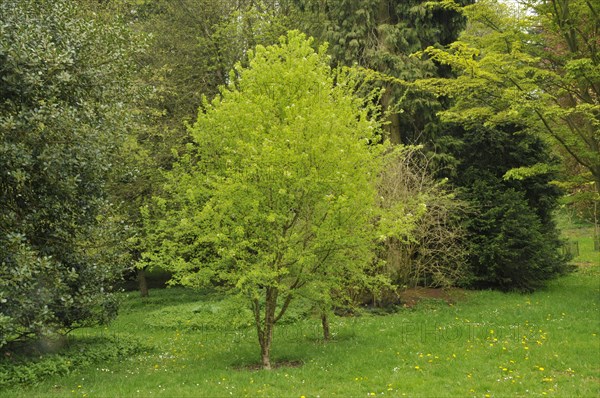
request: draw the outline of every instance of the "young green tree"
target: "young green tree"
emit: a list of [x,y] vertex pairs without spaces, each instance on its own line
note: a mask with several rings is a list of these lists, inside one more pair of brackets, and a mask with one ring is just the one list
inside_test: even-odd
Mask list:
[[100,217],[112,208],[107,201],[106,184],[123,143],[129,121],[128,103],[131,99],[131,76],[134,69],[131,59],[135,41],[128,30],[119,23],[100,23],[84,13],[73,1],[8,0],[0,2],[0,225],[0,345],[20,337],[37,336],[106,320],[116,312],[110,292],[113,280],[121,274],[115,258],[107,259],[105,253],[109,250],[106,217]]
[[188,286],[215,285],[245,297],[253,312],[264,369],[269,369],[274,327],[298,293],[312,295],[316,302],[325,303],[333,290],[345,280],[358,280],[366,278],[365,269],[372,264],[372,246],[375,240],[376,185],[385,146],[381,141],[376,109],[353,95],[353,82],[346,76],[332,72],[323,46],[317,53],[302,33],[290,32],[277,46],[258,47],[251,54],[248,68],[238,66],[229,84],[213,102],[205,102],[190,132],[194,141],[169,174],[164,190],[168,195],[156,199],[160,209],[148,226],[152,229],[150,247],[156,243],[156,250],[145,253],[146,261],[161,261],[174,272],[176,281]]
[[[135,113],[138,124],[134,130],[135,137],[128,144],[127,170],[112,188],[115,202],[121,203],[123,218],[130,227],[127,242],[131,255],[137,260],[144,244],[143,230],[141,226],[139,209],[150,201],[151,196],[159,191],[163,181],[162,171],[170,169],[174,161],[172,148],[181,153],[185,152],[185,143],[192,141],[184,123],[194,120],[203,95],[211,99],[218,94],[218,87],[227,83],[229,72],[238,61],[247,62],[247,50],[258,44],[274,44],[286,30],[281,23],[278,11],[272,1],[228,0],[113,0],[99,2],[95,0],[80,0],[99,15],[107,16],[118,15],[125,20],[145,38],[149,48],[135,59],[140,67],[137,77],[138,86],[145,91],[143,101],[139,103]],[[148,295],[144,267],[137,270],[141,296]]]

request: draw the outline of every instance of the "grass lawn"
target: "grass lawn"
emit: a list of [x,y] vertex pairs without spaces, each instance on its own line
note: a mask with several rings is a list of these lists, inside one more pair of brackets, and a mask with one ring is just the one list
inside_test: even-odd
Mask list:
[[[176,319],[202,297],[192,291],[179,288],[154,290],[149,300],[141,301],[135,293],[124,294],[122,313],[109,328],[78,331],[75,342],[97,336],[118,336],[135,335],[151,347],[147,352],[118,361],[89,365],[62,376],[53,376],[36,385],[22,385],[0,390],[2,397],[129,396],[195,397],[206,396],[437,396],[599,396],[600,389],[600,266],[588,266],[578,272],[555,281],[546,289],[529,295],[500,293],[491,291],[467,292],[463,299],[451,306],[437,300],[421,302],[416,308],[385,316],[366,316],[335,319],[333,323],[334,340],[326,345],[321,340],[317,319],[282,326],[277,329],[273,355],[276,361],[302,361],[302,366],[283,367],[270,371],[252,370],[245,366],[258,362],[258,346],[253,329],[220,330],[209,325],[200,330],[189,329],[190,319]],[[211,306],[218,312],[220,301],[209,296]]]
[[[210,397],[245,396],[326,397],[410,396],[439,397],[569,396],[600,397],[600,265],[597,252],[593,252],[589,225],[565,230],[566,237],[580,241],[580,256],[574,260],[578,267],[577,272],[551,282],[547,288],[532,294],[504,293],[489,291],[467,291],[453,306],[437,300],[423,300],[416,307],[385,316],[366,313],[362,316],[334,318],[332,322],[333,342],[322,343],[319,319],[294,321],[293,310],[287,324],[276,326],[273,359],[287,365],[271,371],[252,370],[259,359],[259,350],[255,332],[233,302],[216,295],[178,288],[152,290],[150,299],[141,300],[136,293],[122,293],[121,314],[109,327],[79,330],[72,334],[70,352],[81,352],[83,346],[109,347],[120,341],[121,361],[100,356],[79,366],[70,363],[71,357],[64,357],[62,375],[43,378],[41,382],[7,386],[0,383],[0,397]],[[131,337],[140,340],[146,348],[131,355],[126,347]]]
[[594,229],[593,224],[568,218],[564,213],[558,213],[557,218],[558,224],[562,232],[562,237],[566,239],[570,242],[574,242],[578,243],[579,253],[573,260],[575,264],[583,266],[594,265],[600,265],[600,252],[594,251]]

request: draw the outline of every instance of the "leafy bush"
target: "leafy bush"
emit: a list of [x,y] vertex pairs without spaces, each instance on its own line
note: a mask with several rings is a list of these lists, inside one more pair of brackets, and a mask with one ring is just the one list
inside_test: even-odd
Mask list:
[[385,271],[395,286],[450,286],[462,281],[467,273],[465,262],[467,254],[467,245],[465,241],[465,230],[460,224],[459,215],[465,212],[465,203],[457,199],[453,191],[442,182],[436,181],[429,170],[429,160],[420,150],[414,148],[402,152],[400,156],[390,157],[380,183],[379,192],[382,199],[382,206],[401,206],[405,213],[414,215],[414,223],[409,235],[387,239],[380,255],[385,261]]
[[559,245],[558,235],[543,224],[532,208],[528,206],[523,193],[512,189],[499,193],[483,181],[474,185],[471,191],[471,197],[489,205],[481,208],[481,212],[477,218],[469,221],[469,227],[472,232],[471,239],[472,251],[471,260],[475,286],[494,286],[504,290],[512,290],[531,291],[544,285],[545,281],[566,270],[565,258],[558,249]]
[[8,0],[0,2],[0,149],[0,314],[0,346],[12,340],[104,321],[114,315],[114,301],[107,293],[119,271],[113,253],[114,233],[100,215],[110,210],[106,197],[106,186],[126,133],[130,113],[127,106],[133,68],[130,57],[132,37],[127,28],[115,23],[101,23],[84,16],[76,2],[64,0]]

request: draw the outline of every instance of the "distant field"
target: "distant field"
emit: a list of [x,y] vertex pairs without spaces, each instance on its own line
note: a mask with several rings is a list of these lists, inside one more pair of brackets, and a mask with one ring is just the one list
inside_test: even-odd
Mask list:
[[592,224],[575,220],[571,220],[561,214],[558,219],[560,228],[561,228],[563,237],[567,239],[571,242],[577,242],[579,249],[579,255],[574,258],[573,262],[579,265],[600,265],[600,252],[594,250],[594,228]]

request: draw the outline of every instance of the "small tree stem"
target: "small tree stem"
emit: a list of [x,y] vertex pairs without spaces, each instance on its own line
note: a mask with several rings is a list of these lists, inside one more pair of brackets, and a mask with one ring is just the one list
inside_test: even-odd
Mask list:
[[325,341],[329,341],[331,339],[330,328],[330,327],[327,314],[324,312],[322,312],[321,317],[322,326],[323,330],[323,337]]

